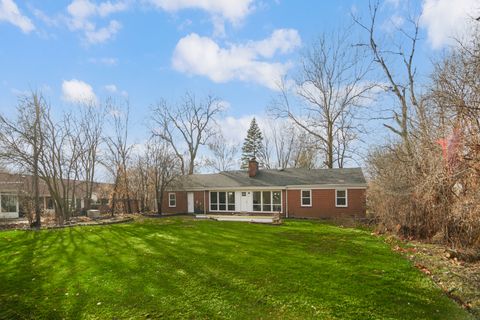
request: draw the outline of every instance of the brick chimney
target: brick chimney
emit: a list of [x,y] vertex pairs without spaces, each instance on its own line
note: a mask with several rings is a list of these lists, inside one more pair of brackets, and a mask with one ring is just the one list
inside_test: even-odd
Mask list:
[[251,158],[253,159],[249,160],[248,171],[249,177],[255,177],[257,175],[258,171],[258,163],[255,158]]

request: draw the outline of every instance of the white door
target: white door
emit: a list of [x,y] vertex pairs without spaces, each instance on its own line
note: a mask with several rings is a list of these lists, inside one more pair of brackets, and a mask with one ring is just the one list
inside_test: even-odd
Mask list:
[[251,211],[250,206],[251,192],[249,191],[242,191],[241,194],[240,211],[243,212],[247,212]]
[[188,213],[194,213],[194,193],[192,192],[188,192],[187,195],[187,201],[188,209]]

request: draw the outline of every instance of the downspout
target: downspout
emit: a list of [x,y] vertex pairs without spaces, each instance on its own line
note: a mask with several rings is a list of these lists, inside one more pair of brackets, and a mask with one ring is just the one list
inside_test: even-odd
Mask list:
[[288,187],[285,187],[286,193],[286,218],[289,218],[288,209]]

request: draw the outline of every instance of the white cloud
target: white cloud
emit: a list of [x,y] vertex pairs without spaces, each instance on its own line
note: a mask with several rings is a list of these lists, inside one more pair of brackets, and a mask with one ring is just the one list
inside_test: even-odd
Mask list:
[[113,13],[124,11],[128,9],[128,3],[124,1],[120,1],[115,3],[109,2],[111,1],[107,1],[99,4],[96,9],[98,13],[101,17],[105,17]]
[[20,10],[16,4],[13,0],[0,0],[0,21],[4,21],[12,24],[21,29],[23,33],[28,33],[34,30],[35,27],[29,18],[21,14]]
[[243,20],[254,8],[253,4],[254,0],[200,0],[202,1],[194,0],[147,0],[153,5],[162,10],[173,13],[181,10],[190,9],[195,9],[202,10],[210,14],[214,29],[214,36],[225,36],[225,29],[224,22],[228,21],[234,25],[239,25]]
[[76,103],[97,103],[97,98],[94,92],[92,87],[88,83],[75,79],[70,80],[63,80],[62,87],[63,99],[69,102]]
[[390,18],[386,19],[382,25],[382,29],[386,31],[387,32],[392,32],[396,29],[398,29],[402,27],[404,25],[405,21],[404,17],[396,13],[397,14],[393,14]]
[[118,88],[115,84],[109,84],[104,86],[104,89],[111,94],[114,94],[119,95],[125,98],[128,98],[128,92],[124,90],[120,91]]
[[111,84],[107,85],[106,84],[104,88],[106,88],[104,89],[111,93],[116,93],[118,90],[116,86],[117,85]]
[[227,110],[231,108],[231,103],[225,100],[220,100],[218,104],[223,111]]
[[95,64],[100,64],[108,66],[114,66],[118,64],[118,59],[116,58],[108,57],[105,57],[101,58],[92,58],[88,59],[89,62]]
[[204,0],[200,1],[196,0],[149,0],[149,2],[159,8],[168,12],[176,12],[185,9],[199,9],[207,12],[213,15],[221,17],[233,23],[237,23],[250,13],[253,8],[252,6],[253,0],[237,0],[233,1],[229,0]]
[[105,18],[111,14],[120,12],[128,9],[128,3],[125,1],[120,1],[113,3],[109,1],[102,2],[98,4],[94,3],[89,0],[73,0],[67,8],[67,12],[69,13],[68,25],[71,30],[83,32],[86,42],[92,44],[102,43],[114,37],[117,32],[121,29],[121,24],[116,20],[110,20],[107,26],[103,27],[98,27],[93,21],[95,17]]
[[437,49],[449,44],[453,44],[453,38],[461,38],[470,35],[476,29],[471,25],[474,23],[473,18],[480,16],[480,3],[476,0],[424,0],[423,5],[423,12],[421,20],[422,25],[427,29],[428,38],[433,48]]
[[108,40],[114,36],[121,28],[121,24],[119,22],[115,20],[111,20],[108,26],[102,28],[90,30],[85,30],[85,37],[88,43],[93,44],[102,43]]
[[237,45],[233,44],[223,49],[213,40],[207,37],[202,37],[195,33],[189,35],[179,40],[173,53],[172,62],[173,67],[178,71],[193,75],[201,75],[206,76],[215,82],[226,82],[232,80],[238,80],[248,82],[256,82],[276,91],[277,85],[290,67],[289,63],[272,62],[267,60],[278,54],[290,53],[301,45],[301,39],[297,31],[293,29],[280,29],[274,31],[269,38],[259,41],[253,41]]
[[386,0],[385,2],[390,5],[394,7],[394,8],[398,8],[400,4],[401,0]]

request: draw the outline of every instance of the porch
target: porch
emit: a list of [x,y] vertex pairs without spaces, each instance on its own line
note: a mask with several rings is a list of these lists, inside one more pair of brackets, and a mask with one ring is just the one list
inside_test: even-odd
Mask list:
[[210,219],[218,221],[229,221],[242,222],[263,223],[269,224],[278,223],[280,220],[278,214],[266,215],[259,215],[237,214],[198,214],[194,216],[198,219]]

